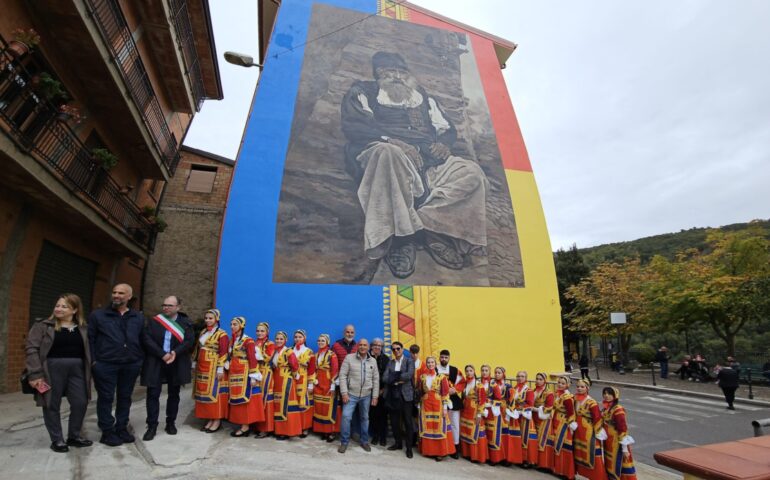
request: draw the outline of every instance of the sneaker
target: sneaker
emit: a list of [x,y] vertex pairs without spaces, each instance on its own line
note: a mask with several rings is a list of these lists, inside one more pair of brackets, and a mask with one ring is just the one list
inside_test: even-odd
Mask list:
[[110,431],[104,431],[99,441],[101,443],[111,447],[119,446],[123,444],[123,442],[119,436],[113,431],[109,430]]
[[367,443],[363,443],[365,444],[361,444],[362,449],[367,452],[371,452],[371,448],[369,444]]
[[347,446],[346,444],[341,444],[338,448],[338,453],[344,454],[346,452]]

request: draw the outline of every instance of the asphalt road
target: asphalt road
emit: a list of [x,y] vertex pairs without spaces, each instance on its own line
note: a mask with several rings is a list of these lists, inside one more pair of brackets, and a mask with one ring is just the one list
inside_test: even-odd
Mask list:
[[[629,432],[636,442],[633,448],[634,460],[663,468],[654,461],[653,454],[660,451],[735,440],[753,436],[752,420],[766,418],[770,418],[770,408],[746,405],[736,402],[736,411],[727,410],[725,402],[703,398],[656,392],[626,387],[621,390],[621,403],[625,408],[629,425]],[[592,390],[593,397],[599,401],[600,393]]]

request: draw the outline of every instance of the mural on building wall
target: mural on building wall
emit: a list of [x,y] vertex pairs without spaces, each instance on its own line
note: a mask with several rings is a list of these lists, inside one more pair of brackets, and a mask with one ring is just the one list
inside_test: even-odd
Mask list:
[[216,304],[225,319],[245,315],[249,335],[260,321],[268,321],[272,331],[306,329],[311,347],[321,332],[338,339],[345,324],[355,324],[357,338],[383,337],[387,353],[393,341],[421,345],[423,357],[448,348],[455,364],[484,363],[507,366],[509,370],[556,371],[562,368],[559,305],[552,255],[534,176],[499,65],[515,47],[510,42],[427,13],[406,3],[387,0],[282,0],[234,173],[223,225],[216,286]]
[[273,279],[277,282],[302,283],[397,284],[521,287],[524,281],[514,215],[501,158],[471,43],[465,34],[382,17],[363,19],[362,13],[316,3],[313,8],[309,30],[311,37],[340,22],[355,26],[308,44],[304,55],[288,151],[285,160],[277,221]]

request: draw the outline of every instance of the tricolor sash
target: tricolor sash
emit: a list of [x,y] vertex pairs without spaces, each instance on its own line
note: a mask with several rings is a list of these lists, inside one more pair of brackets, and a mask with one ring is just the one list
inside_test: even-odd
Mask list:
[[181,343],[184,339],[184,330],[182,326],[174,320],[170,319],[162,314],[158,314],[153,318],[175,337]]

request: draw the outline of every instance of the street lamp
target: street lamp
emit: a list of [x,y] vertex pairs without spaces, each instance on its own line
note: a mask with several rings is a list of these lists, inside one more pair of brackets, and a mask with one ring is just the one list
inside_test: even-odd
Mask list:
[[256,66],[261,70],[263,67],[263,65],[255,63],[253,57],[249,55],[241,53],[230,51],[224,52],[224,57],[227,62],[236,65],[244,67],[249,67]]

